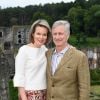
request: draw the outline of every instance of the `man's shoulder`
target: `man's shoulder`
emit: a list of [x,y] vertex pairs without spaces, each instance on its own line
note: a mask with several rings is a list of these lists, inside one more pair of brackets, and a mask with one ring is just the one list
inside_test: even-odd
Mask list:
[[74,47],[75,48],[71,48],[73,49],[73,53],[77,56],[86,56],[86,54],[82,51]]
[[48,49],[47,53],[48,52],[53,52],[55,48],[52,48]]
[[49,48],[51,49],[48,49],[46,53],[47,55],[52,54],[52,53],[54,50],[54,48]]

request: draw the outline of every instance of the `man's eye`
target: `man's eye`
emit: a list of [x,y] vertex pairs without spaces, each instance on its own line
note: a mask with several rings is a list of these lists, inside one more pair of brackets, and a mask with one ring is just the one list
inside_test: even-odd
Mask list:
[[64,33],[59,33],[59,35],[62,35]]
[[53,33],[53,35],[57,35],[57,33]]

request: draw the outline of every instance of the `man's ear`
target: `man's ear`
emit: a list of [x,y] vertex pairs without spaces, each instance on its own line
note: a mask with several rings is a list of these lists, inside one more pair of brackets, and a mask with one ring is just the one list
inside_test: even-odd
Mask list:
[[67,38],[67,42],[68,40],[70,35],[68,33]]

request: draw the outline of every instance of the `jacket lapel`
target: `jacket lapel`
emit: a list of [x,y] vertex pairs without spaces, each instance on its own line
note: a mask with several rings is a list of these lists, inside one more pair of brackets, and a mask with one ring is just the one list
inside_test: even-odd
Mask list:
[[50,73],[51,76],[52,74],[52,64],[51,66],[52,59],[52,55],[54,51],[54,47],[53,50],[52,48],[48,55],[48,66]]
[[72,58],[73,50],[74,49],[76,48],[69,48],[68,51],[66,51],[58,66],[54,74],[58,73],[56,72],[60,70],[59,69],[63,67],[63,65],[67,62]]

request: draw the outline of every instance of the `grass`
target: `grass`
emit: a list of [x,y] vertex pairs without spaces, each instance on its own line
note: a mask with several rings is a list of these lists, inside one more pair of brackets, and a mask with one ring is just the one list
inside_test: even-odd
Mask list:
[[100,100],[100,85],[93,85],[95,86],[91,86],[91,96],[90,94],[91,100]]
[[93,92],[100,95],[100,85],[93,85],[95,86],[91,86],[91,92]]

